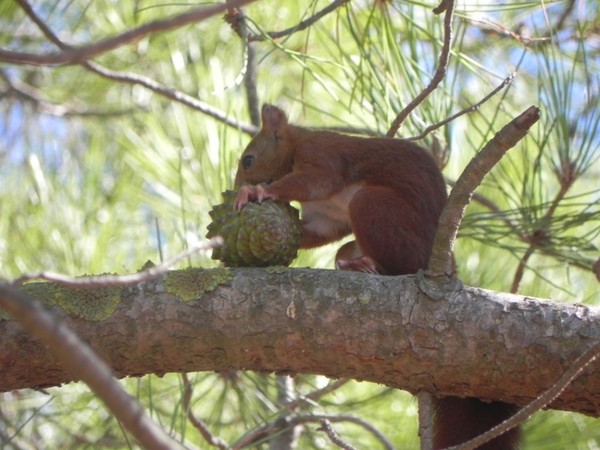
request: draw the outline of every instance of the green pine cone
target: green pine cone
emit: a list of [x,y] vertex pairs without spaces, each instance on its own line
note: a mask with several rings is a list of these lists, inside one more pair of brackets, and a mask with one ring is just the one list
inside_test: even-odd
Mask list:
[[220,260],[228,267],[254,266],[289,265],[296,256],[301,241],[301,228],[298,211],[288,204],[276,201],[268,200],[261,203],[248,203],[240,212],[236,211],[233,204],[237,193],[233,191],[225,191],[223,195],[224,202],[213,207],[209,214],[213,221],[208,226],[207,238],[211,238],[220,235],[224,241],[223,246],[213,250],[212,259]]

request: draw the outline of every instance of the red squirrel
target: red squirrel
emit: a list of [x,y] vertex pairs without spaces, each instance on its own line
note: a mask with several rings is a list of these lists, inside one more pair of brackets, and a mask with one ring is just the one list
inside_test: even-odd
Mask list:
[[[302,209],[302,248],[312,248],[333,242],[353,233],[356,240],[343,245],[336,254],[336,266],[340,269],[392,275],[412,274],[427,267],[438,220],[446,201],[445,182],[438,166],[425,150],[410,141],[390,138],[365,138],[324,131],[309,130],[289,124],[283,111],[266,103],[262,109],[262,128],[249,144],[241,156],[234,184],[239,190],[235,203],[238,210],[249,202],[276,199],[283,201],[299,201]],[[461,443],[487,430],[513,413],[513,406],[500,403],[487,404],[475,399],[461,399],[450,397],[435,400],[434,448],[438,449]],[[480,449],[515,449],[518,432],[507,433]]]

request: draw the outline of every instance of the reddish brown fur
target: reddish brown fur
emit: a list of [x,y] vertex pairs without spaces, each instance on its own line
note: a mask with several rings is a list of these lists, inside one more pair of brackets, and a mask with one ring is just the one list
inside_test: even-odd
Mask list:
[[[327,132],[309,130],[288,125],[282,112],[267,105],[263,111],[263,128],[241,157],[253,154],[256,158],[255,166],[245,170],[241,162],[236,179],[236,186],[246,183],[254,184],[267,181],[272,181],[265,189],[270,196],[286,201],[294,200],[304,202],[327,200],[349,186],[356,185],[356,190],[347,205],[348,224],[333,224],[323,233],[315,233],[307,227],[302,247],[313,247],[335,241],[353,232],[363,255],[372,257],[388,275],[412,273],[426,267],[436,226],[446,198],[445,184],[438,168],[433,160],[423,149],[407,141],[384,138],[362,138]],[[270,159],[277,159],[277,164],[267,164]]]
[[[373,271],[390,275],[410,274],[427,267],[435,232],[446,198],[445,184],[439,169],[431,157],[422,148],[408,141],[385,138],[363,138],[322,131],[314,131],[289,125],[283,111],[267,104],[263,108],[263,127],[241,156],[235,184],[241,188],[235,205],[240,209],[248,201],[276,198],[285,201],[299,201],[302,205],[304,233],[302,246],[306,248],[320,246],[337,240],[351,233],[356,236],[356,243],[348,243],[341,248],[336,258],[340,267],[356,270]],[[438,412],[435,426],[437,430],[436,449],[459,443],[484,431],[491,426],[486,419],[479,425],[480,411],[461,409],[461,399],[441,399],[437,402]],[[464,399],[465,407],[478,401],[474,399]],[[251,186],[259,183],[268,183],[263,187]],[[508,450],[514,446],[503,446]]]

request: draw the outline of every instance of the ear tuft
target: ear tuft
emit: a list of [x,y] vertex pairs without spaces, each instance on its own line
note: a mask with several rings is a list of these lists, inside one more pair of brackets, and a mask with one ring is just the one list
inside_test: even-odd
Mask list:
[[264,104],[262,108],[262,126],[264,130],[274,131],[278,129],[278,128],[287,124],[287,119],[284,112],[280,109],[275,106],[268,104]]

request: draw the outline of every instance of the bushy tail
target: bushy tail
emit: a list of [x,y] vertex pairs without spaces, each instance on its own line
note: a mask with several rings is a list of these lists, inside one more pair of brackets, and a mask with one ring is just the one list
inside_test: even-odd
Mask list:
[[[516,405],[500,402],[487,403],[475,398],[443,397],[445,398],[434,398],[434,449],[439,450],[447,447],[461,444],[487,431],[496,425],[515,414],[520,408]],[[519,428],[514,428],[497,438],[478,448],[482,450],[514,450],[518,448],[521,434]]]

